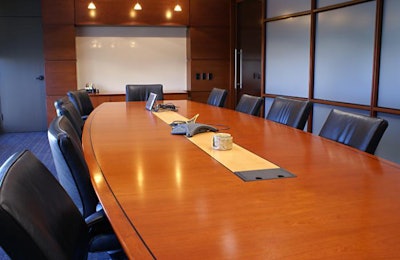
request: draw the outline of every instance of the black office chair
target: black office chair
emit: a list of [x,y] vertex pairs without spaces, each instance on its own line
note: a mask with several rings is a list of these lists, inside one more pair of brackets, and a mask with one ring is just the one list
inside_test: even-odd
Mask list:
[[48,138],[53,158],[57,173],[58,179],[61,184],[70,196],[84,217],[84,219],[95,213],[100,209],[99,201],[91,182],[90,178],[90,174],[84,157],[80,139],[66,115],[57,117],[50,123],[48,131]]
[[97,233],[105,233],[110,236],[114,234],[108,219],[100,203],[92,185],[90,178],[90,174],[84,157],[80,139],[71,123],[67,117],[63,115],[55,118],[50,124],[48,131],[48,138],[53,158],[57,173],[58,180],[78,208],[85,220],[89,221],[96,220]]
[[303,130],[306,123],[311,110],[311,102],[281,97],[276,97],[273,102],[271,107],[266,117],[266,119],[296,128],[302,130]]
[[228,93],[226,89],[213,88],[209,95],[207,102],[207,104],[219,107],[224,107],[226,99]]
[[12,156],[0,167],[0,238],[1,246],[12,259],[86,259],[89,252],[95,252],[112,250],[121,246],[114,236],[110,240],[108,235],[91,233],[92,223],[86,222],[69,196],[46,167],[29,151],[23,151]]
[[261,106],[263,102],[263,98],[250,95],[246,94],[243,94],[240,99],[235,109],[237,111],[257,116],[259,115]]
[[75,107],[72,102],[70,102],[68,97],[64,97],[55,101],[54,105],[56,109],[57,116],[59,116],[63,115],[67,117],[73,126],[81,141],[83,127],[84,125],[84,121],[81,117],[80,113],[79,112]]
[[67,95],[69,99],[80,113],[82,119],[85,120],[94,109],[93,105],[87,92],[84,88],[80,90],[73,91],[69,91],[68,90]]
[[161,84],[143,84],[139,85],[133,84],[130,84],[126,85],[126,101],[147,101],[148,98],[151,92],[157,94],[157,100],[162,100],[164,99],[163,94],[163,85]]
[[328,116],[319,134],[321,136],[369,153],[373,155],[384,133],[388,126],[388,122],[386,120],[378,118],[373,118],[368,116],[346,112],[335,109],[333,109]]

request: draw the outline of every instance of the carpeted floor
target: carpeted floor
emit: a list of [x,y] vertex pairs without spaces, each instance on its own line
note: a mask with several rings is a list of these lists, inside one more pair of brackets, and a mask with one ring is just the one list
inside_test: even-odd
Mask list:
[[[22,150],[27,149],[34,153],[38,159],[42,161],[45,166],[57,177],[55,167],[51,153],[50,146],[48,141],[47,132],[31,132],[27,133],[0,133],[0,166],[13,154]],[[88,259],[91,260],[102,260],[109,259],[108,254],[104,253],[89,254]],[[8,260],[10,259],[0,246],[0,260]]]
[[3,164],[5,160],[13,154],[27,149],[34,153],[46,166],[56,177],[56,172],[47,137],[47,132],[30,132],[28,133],[6,133],[0,134],[0,164]]

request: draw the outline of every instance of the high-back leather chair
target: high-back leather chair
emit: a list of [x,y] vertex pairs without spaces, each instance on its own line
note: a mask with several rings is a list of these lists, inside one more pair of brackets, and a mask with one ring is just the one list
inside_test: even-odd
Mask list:
[[86,222],[69,196],[48,169],[29,151],[25,151],[13,155],[0,167],[0,239],[1,245],[5,252],[13,259],[87,259],[88,252],[94,252],[112,250],[116,247],[120,247],[118,240],[109,240],[103,235],[98,236],[90,232],[92,223]]
[[384,133],[388,126],[388,122],[386,120],[379,118],[374,118],[367,116],[333,109],[328,116],[319,134],[321,136],[358,149],[369,153],[373,155]]
[[226,99],[228,93],[226,89],[213,88],[209,95],[207,102],[207,104],[219,107],[224,107]]
[[147,101],[148,98],[151,92],[157,94],[157,100],[162,100],[164,99],[163,94],[163,85],[161,84],[129,84],[127,85],[126,86],[126,101]]
[[[117,240],[112,228],[95,192],[90,179],[90,174],[84,157],[80,139],[70,121],[66,116],[58,116],[50,123],[48,131],[48,138],[59,182],[63,187],[79,210],[84,218],[88,221],[96,221],[97,232],[106,234],[106,240]],[[122,248],[115,248],[116,251],[120,251]]]
[[87,92],[84,88],[80,90],[72,91],[68,91],[67,94],[68,98],[79,112],[81,116],[81,117],[84,121],[94,109],[93,105]]
[[48,131],[48,138],[55,166],[57,172],[58,180],[73,200],[85,218],[97,211],[99,201],[91,182],[88,168],[84,157],[80,139],[71,123],[67,117],[62,115],[57,117],[50,123]]
[[237,111],[257,116],[259,115],[261,106],[263,101],[263,98],[246,94],[243,94],[240,99],[235,109]]
[[69,101],[68,97],[64,97],[54,102],[56,103],[54,103],[56,110],[57,116],[59,116],[63,115],[67,117],[71,123],[79,137],[81,140],[83,127],[84,125],[84,121],[81,117],[80,113],[79,112],[75,107],[72,102]]
[[271,107],[266,117],[266,119],[296,128],[302,130],[303,130],[306,123],[311,110],[311,102],[281,97],[276,97],[273,102]]

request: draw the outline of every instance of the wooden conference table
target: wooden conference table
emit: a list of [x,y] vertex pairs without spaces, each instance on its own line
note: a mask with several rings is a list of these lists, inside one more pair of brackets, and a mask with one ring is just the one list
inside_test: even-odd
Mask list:
[[83,136],[84,153],[89,166],[94,186],[104,208],[129,258],[134,259],[367,259],[400,259],[400,166],[368,154],[314,135],[266,120],[230,110],[193,102],[173,100],[179,108],[178,113],[188,118],[199,113],[198,122],[228,126],[223,132],[231,133],[236,144],[296,175],[292,178],[277,179],[245,182],[182,135],[170,135],[171,127],[149,111],[144,110],[144,102],[122,102],[104,103],[94,110],[86,121]]

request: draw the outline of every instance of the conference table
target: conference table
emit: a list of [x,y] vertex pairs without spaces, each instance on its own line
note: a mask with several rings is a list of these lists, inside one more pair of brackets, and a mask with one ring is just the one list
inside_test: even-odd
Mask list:
[[[177,112],[153,112],[145,110],[145,102],[117,102],[103,103],[93,111],[85,122],[82,143],[94,187],[106,213],[127,255],[131,259],[400,259],[400,166],[378,157],[306,132],[264,119],[227,109],[185,100],[164,101],[171,102],[178,108]],[[235,146],[259,159],[264,160],[293,175],[287,178],[262,179],[245,181],[219,160],[217,155],[230,156],[234,150],[208,152],[190,139],[197,137],[202,138],[207,137],[212,146],[212,132],[201,133],[193,137],[171,134],[171,127],[162,113],[169,113],[169,118],[191,118],[198,113],[197,122],[214,126],[221,132],[231,134]],[[230,164],[252,166],[252,160],[237,155]]]

